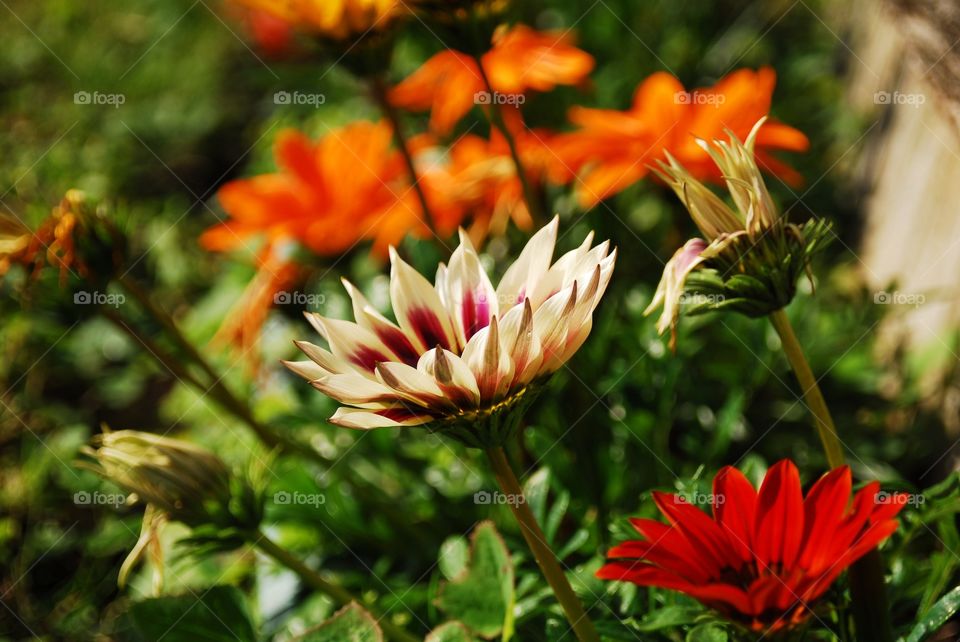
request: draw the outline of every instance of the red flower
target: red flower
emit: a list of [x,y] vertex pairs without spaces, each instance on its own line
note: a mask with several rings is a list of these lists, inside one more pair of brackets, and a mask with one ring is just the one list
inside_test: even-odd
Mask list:
[[785,459],[771,468],[757,493],[743,474],[731,467],[724,467],[713,480],[713,519],[680,496],[654,492],[654,500],[670,525],[647,519],[630,520],[645,539],[626,542],[609,550],[611,561],[597,572],[598,578],[678,590],[756,631],[774,631],[799,623],[809,616],[813,605],[845,569],[894,532],[898,525],[894,518],[904,504],[904,495],[879,496],[879,484],[873,481],[855,495],[851,504],[851,476],[848,466],[835,469],[816,482],[804,499],[796,466]]

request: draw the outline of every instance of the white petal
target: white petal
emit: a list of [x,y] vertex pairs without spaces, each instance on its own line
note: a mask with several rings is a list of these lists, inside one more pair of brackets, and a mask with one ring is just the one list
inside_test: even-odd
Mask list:
[[313,381],[329,374],[329,372],[313,361],[288,361],[284,360],[280,362],[297,375],[309,381]]
[[427,415],[418,415],[412,414],[408,417],[399,419],[366,410],[340,407],[329,420],[332,424],[344,427],[365,430],[386,427],[399,427],[420,425],[430,421],[431,417]]
[[398,396],[396,392],[379,381],[372,380],[360,374],[351,373],[349,374],[334,374],[319,378],[311,382],[313,386],[325,394],[345,404],[357,406],[378,406],[397,402]]
[[412,365],[416,363],[420,355],[411,340],[402,329],[378,312],[367,300],[362,293],[346,279],[341,280],[351,298],[355,320],[358,325],[372,332],[391,352],[397,360]]
[[537,283],[543,279],[549,268],[556,241],[559,223],[559,218],[555,217],[548,225],[540,229],[528,242],[517,259],[507,270],[497,288],[497,299],[502,310],[521,303],[531,294]]
[[488,327],[481,330],[472,338],[464,350],[462,358],[476,378],[482,401],[487,402],[499,400],[506,392],[513,378],[513,361],[505,350],[501,349],[499,337],[498,321],[495,316]]
[[530,295],[532,305],[535,309],[552,295],[572,285],[573,281],[578,281],[578,287],[582,291],[592,277],[595,266],[606,257],[609,250],[609,241],[605,242],[590,250],[588,243],[592,241],[592,235],[588,235],[587,239],[580,247],[565,254],[555,263]]
[[347,364],[351,370],[373,379],[375,365],[380,362],[400,359],[374,333],[352,322],[329,318],[316,315],[315,320],[322,327],[333,354],[336,358]]
[[382,363],[377,366],[377,375],[381,382],[392,390],[396,391],[399,396],[413,403],[424,407],[441,409],[451,409],[454,405],[446,397],[433,378],[406,364],[394,363]]
[[350,364],[334,355],[328,351],[307,341],[294,341],[294,344],[311,360],[329,373],[340,373],[353,371],[355,369]]
[[[479,330],[489,325],[490,318],[498,314],[497,295],[481,263],[480,259],[466,233],[460,229],[460,244],[451,257],[449,267],[442,279],[443,288],[437,286],[454,323],[460,345],[466,345],[467,341]],[[442,278],[438,270],[438,284]]]
[[553,295],[539,308],[534,313],[534,330],[540,339],[542,347],[543,361],[540,368],[540,373],[547,373],[555,371],[564,362],[560,359],[564,353],[572,314],[575,308],[577,297],[577,287],[575,282],[572,286]]
[[542,359],[542,349],[539,338],[533,328],[533,313],[529,299],[525,299],[523,306],[514,306],[500,319],[500,342],[502,347],[510,356],[514,364],[514,375],[511,387],[517,388],[528,383],[537,375]]
[[401,327],[408,336],[415,339],[415,345],[421,353],[440,345],[447,349],[458,350],[459,346],[449,315],[444,307],[436,290],[423,276],[402,260],[391,247],[391,297],[394,311]]
[[480,394],[476,379],[467,364],[457,355],[438,347],[422,356],[417,366],[418,370],[434,378],[437,384],[447,397],[460,407],[476,407],[480,401]]

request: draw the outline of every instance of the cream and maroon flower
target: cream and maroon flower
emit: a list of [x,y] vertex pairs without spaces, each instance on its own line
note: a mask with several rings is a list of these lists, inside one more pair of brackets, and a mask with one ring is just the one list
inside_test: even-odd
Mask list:
[[467,235],[461,231],[460,244],[447,265],[439,265],[434,285],[391,250],[391,297],[396,324],[375,310],[356,287],[344,281],[353,303],[354,323],[307,312],[307,318],[328,344],[327,349],[302,340],[295,343],[311,360],[285,364],[322,392],[343,404],[330,420],[337,425],[359,429],[427,425],[476,446],[499,445],[518,422],[518,410],[530,400],[537,385],[564,364],[585,341],[592,327],[592,315],[610,280],[616,256],[608,241],[592,247],[593,235],[551,265],[558,228],[557,218],[535,234],[495,289]]

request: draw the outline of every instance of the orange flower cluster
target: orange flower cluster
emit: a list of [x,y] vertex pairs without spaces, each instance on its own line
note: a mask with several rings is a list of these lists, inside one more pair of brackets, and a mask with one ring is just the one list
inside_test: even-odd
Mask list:
[[[506,139],[495,129],[489,139],[470,134],[460,137],[446,149],[439,146],[433,136],[425,135],[415,140],[419,169],[419,178],[434,216],[453,226],[459,226],[470,220],[470,236],[474,243],[481,244],[488,234],[503,235],[510,220],[520,229],[531,230],[534,222],[524,196],[523,189]],[[544,184],[550,165],[549,132],[528,130],[513,111],[508,126],[513,135],[528,181],[535,187]]]
[[222,251],[242,247],[252,236],[263,235],[269,243],[294,239],[320,256],[343,254],[364,239],[374,239],[376,248],[384,253],[389,245],[398,243],[408,232],[425,237],[428,231],[407,178],[401,157],[392,145],[392,129],[384,123],[358,122],[330,132],[314,144],[300,132],[284,131],[276,141],[275,156],[280,172],[229,182],[217,194],[230,219],[208,230],[201,237],[201,243],[207,250]]
[[[451,49],[438,53],[428,60],[415,72],[392,90],[389,97],[395,105],[413,111],[431,111],[431,130],[441,135],[449,133],[460,119],[475,105],[488,105],[495,102],[513,105],[522,102],[525,91],[548,91],[560,85],[575,85],[583,81],[593,69],[594,60],[591,55],[575,47],[567,34],[555,32],[539,32],[523,25],[518,25],[509,29],[501,28],[494,35],[492,49],[482,56],[482,70],[475,59],[467,54]],[[488,93],[487,80],[495,95]]]
[[87,267],[77,256],[74,238],[79,221],[79,210],[85,198],[82,192],[75,190],[70,190],[48,218],[44,220],[36,231],[32,232],[16,218],[4,215],[0,219],[0,276],[6,273],[12,265],[20,265],[31,271],[33,276],[37,276],[44,267],[49,265],[59,269],[61,285],[65,282],[69,272],[75,271],[84,277],[88,271]]
[[[570,121],[581,128],[577,131],[561,135],[552,144],[560,162],[553,176],[566,183],[579,176],[577,192],[581,206],[590,207],[645,177],[657,160],[665,160],[668,152],[696,178],[719,181],[720,177],[707,152],[697,143],[697,139],[708,140],[723,138],[728,130],[741,139],[746,138],[754,124],[769,113],[777,75],[771,68],[762,68],[757,71],[745,69],[731,73],[711,87],[687,92],[679,80],[665,72],[654,73],[637,88],[632,107],[625,111],[573,107],[569,114]],[[808,139],[801,131],[768,118],[757,134],[756,149],[759,165],[790,183],[796,184],[800,179],[796,172],[770,155],[771,150],[805,151],[808,147]]]

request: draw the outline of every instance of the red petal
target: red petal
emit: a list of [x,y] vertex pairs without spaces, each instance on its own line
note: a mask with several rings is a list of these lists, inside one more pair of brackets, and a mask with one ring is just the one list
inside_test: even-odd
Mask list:
[[680,495],[653,492],[654,501],[675,528],[680,531],[693,549],[703,551],[704,556],[708,556],[716,567],[721,570],[728,567],[739,567],[738,558],[727,541],[727,537],[721,529],[707,514],[685,501]]
[[851,473],[849,467],[843,466],[828,473],[819,479],[809,491],[804,502],[805,525],[803,541],[805,542],[799,562],[800,566],[812,572],[818,572],[823,565],[827,565],[832,561],[828,555],[832,547],[828,545],[834,537],[841,524],[850,500],[852,487]]
[[757,493],[753,486],[741,472],[735,468],[728,466],[721,469],[715,477],[713,484],[714,504],[713,508],[715,520],[726,533],[731,544],[743,562],[750,562],[753,558],[753,533],[756,510]]
[[773,466],[768,472],[759,490],[754,545],[757,560],[761,567],[782,564],[786,569],[793,565],[800,548],[804,522],[802,491],[798,472],[796,466],[788,460],[782,460]]

